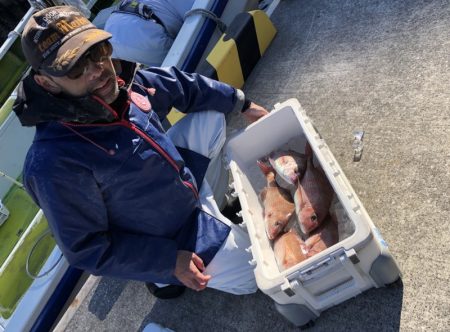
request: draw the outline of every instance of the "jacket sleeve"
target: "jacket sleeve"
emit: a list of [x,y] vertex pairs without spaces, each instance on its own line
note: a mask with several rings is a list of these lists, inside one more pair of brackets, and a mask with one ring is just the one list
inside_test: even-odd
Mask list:
[[66,177],[53,174],[41,174],[37,176],[29,175],[24,177],[27,190],[43,211],[48,221],[51,230],[59,247],[70,264],[75,267],[88,271],[92,274],[121,278],[172,284],[180,282],[173,276],[176,261],[177,245],[175,241],[143,234],[128,233],[108,226],[107,213],[98,187],[93,177],[88,171],[82,172],[75,170]]
[[137,91],[143,87],[156,89],[154,96],[149,96],[153,110],[157,112],[158,116],[164,118],[173,106],[179,111],[185,113],[197,112],[211,110],[215,110],[226,114],[236,110],[241,110],[245,100],[245,96],[242,91],[222,82],[217,81],[195,73],[186,73],[181,71],[174,67],[160,68],[153,67],[146,70],[137,72],[133,89]]

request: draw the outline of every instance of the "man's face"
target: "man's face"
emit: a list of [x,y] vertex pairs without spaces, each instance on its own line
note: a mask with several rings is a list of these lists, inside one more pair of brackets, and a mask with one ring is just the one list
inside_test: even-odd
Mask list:
[[92,47],[81,57],[70,71],[65,76],[61,77],[50,76],[50,78],[61,90],[65,94],[76,97],[80,97],[88,95],[94,95],[100,98],[109,104],[116,100],[119,93],[115,70],[111,60],[112,46],[107,42],[103,42]]

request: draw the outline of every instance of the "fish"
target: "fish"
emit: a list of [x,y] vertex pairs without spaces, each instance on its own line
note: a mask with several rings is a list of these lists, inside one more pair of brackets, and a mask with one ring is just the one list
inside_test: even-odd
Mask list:
[[263,206],[263,215],[267,237],[271,240],[275,239],[285,228],[292,218],[295,220],[295,206],[290,192],[278,186],[275,180],[275,172],[272,167],[260,160],[256,162],[265,176],[267,181],[267,186],[263,188],[259,195],[261,201]]
[[273,245],[273,249],[276,261],[281,272],[307,259],[307,254],[308,250],[306,247],[305,243],[297,232],[292,228],[288,232],[283,233],[274,240]]
[[306,252],[306,257],[311,257],[326,249],[330,247],[338,242],[338,227],[335,221],[331,217],[327,217],[319,228],[312,232],[305,242]]
[[298,183],[297,187],[293,195],[295,205],[296,213],[301,230],[304,235],[308,235],[312,231],[318,227],[328,214],[334,192],[324,173],[313,165],[313,152],[308,142],[305,148],[305,153],[307,157],[307,164],[305,173],[302,178]]
[[301,179],[306,169],[306,164],[307,160],[305,155],[292,150],[277,150],[270,153],[268,157],[269,162],[274,169],[276,173],[276,181],[282,188],[290,190],[296,186],[298,179]]

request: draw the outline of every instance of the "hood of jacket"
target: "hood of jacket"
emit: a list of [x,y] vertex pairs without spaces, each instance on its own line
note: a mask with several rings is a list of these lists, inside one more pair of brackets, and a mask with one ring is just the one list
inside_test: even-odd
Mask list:
[[[48,92],[36,83],[34,79],[35,71],[31,70],[30,74],[25,77],[18,86],[17,98],[14,104],[13,109],[23,126],[34,126],[40,123],[51,121],[73,122],[86,124],[91,123],[107,123],[116,120],[116,116],[103,104],[91,96],[79,97],[72,97],[64,95],[54,95]],[[120,90],[121,100],[126,99],[126,91],[133,80],[137,67],[135,63],[122,60],[115,60],[114,65],[117,73],[122,78],[118,78]]]
[[17,98],[14,104],[13,109],[23,126],[34,126],[42,122],[57,121],[84,123],[113,122],[116,117],[108,108],[91,96],[79,97],[72,97],[64,95],[54,95],[48,92],[36,83],[33,77],[35,73],[32,71],[18,86]]

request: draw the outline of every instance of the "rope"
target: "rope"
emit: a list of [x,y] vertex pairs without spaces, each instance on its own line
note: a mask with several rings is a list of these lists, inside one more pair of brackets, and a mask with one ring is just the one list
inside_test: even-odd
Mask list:
[[219,30],[223,33],[225,33],[227,26],[225,23],[218,18],[216,14],[208,10],[200,8],[194,8],[196,9],[192,9],[185,13],[184,18],[185,19],[190,16],[194,15],[199,14],[214,21],[216,24]]
[[57,260],[48,270],[43,273],[39,275],[32,274],[29,270],[29,263],[31,256],[33,253],[38,244],[46,235],[51,234],[50,229],[47,229],[44,233],[43,232],[37,240],[36,240],[27,257],[26,262],[26,272],[29,277],[33,279],[37,279],[45,276],[49,274],[56,266],[61,260],[63,256],[63,254],[61,254],[61,255]]

